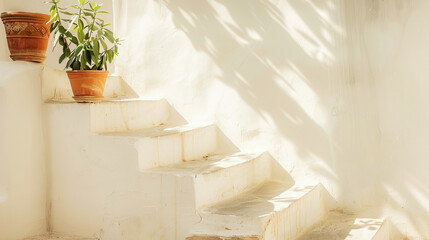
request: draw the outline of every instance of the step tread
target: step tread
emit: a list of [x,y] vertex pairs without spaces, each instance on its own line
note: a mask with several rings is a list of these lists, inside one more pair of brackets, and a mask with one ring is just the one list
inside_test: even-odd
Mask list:
[[223,215],[243,217],[254,217],[258,218],[267,216],[283,210],[300,198],[315,188],[319,184],[316,182],[302,183],[298,185],[297,184],[290,186],[294,183],[288,183],[269,180],[250,191],[243,193],[232,199],[226,200],[206,208],[202,210],[202,213],[209,214]]
[[153,172],[157,173],[170,174],[178,176],[193,175],[201,175],[213,173],[224,169],[237,166],[251,161],[263,154],[263,152],[247,153],[240,152],[229,155],[225,154],[219,155],[208,156],[201,159],[190,161],[185,162],[163,167],[147,170],[147,172]]
[[327,240],[368,240],[373,239],[384,223],[384,219],[378,218],[374,218],[358,217],[354,215],[348,214],[344,214],[336,212],[331,212],[326,219],[319,224],[315,226],[311,229],[298,238],[298,240],[308,240],[312,239]]
[[[89,102],[87,103],[94,104],[112,103],[116,103],[135,102],[150,102],[163,101],[163,99],[150,99],[134,98],[130,98],[124,97],[112,98],[107,97],[95,102]],[[60,104],[75,103],[79,103],[74,100],[75,99],[69,98],[66,98],[62,99],[53,99],[47,100],[43,103],[50,104]]]
[[189,124],[177,126],[169,126],[163,125],[151,128],[136,130],[125,131],[113,132],[100,133],[101,135],[112,136],[118,136],[141,137],[157,137],[175,134],[187,132],[198,129],[208,127],[212,127],[216,126],[212,123],[201,123],[197,124]]

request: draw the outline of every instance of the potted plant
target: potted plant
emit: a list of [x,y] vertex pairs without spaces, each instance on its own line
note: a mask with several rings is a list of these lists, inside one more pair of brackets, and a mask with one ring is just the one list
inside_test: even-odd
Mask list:
[[1,14],[1,18],[4,24],[7,38],[8,47],[11,54],[10,57],[15,61],[20,61],[43,62],[46,57],[45,55],[49,39],[49,33],[50,23],[48,23],[50,16],[46,14],[23,12],[5,12]]
[[[94,2],[90,2],[85,0],[78,0],[78,4],[73,5],[68,8],[63,8],[58,6],[59,0],[49,0],[51,5],[50,9],[52,25],[49,30],[54,37],[53,49],[59,44],[62,48],[62,54],[59,58],[60,64],[67,58],[66,69],[72,69],[67,72],[73,92],[75,100],[79,102],[96,101],[103,98],[103,93],[106,80],[108,75],[107,66],[118,53],[118,45],[120,45],[120,40],[114,37],[113,32],[106,28],[109,24],[105,23],[101,16],[109,12],[99,10],[102,6]],[[73,9],[74,11],[70,13],[69,8]],[[68,18],[64,18],[65,14]]]

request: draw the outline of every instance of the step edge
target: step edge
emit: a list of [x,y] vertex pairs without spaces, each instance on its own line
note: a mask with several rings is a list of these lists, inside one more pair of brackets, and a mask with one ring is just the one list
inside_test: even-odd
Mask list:
[[[163,171],[160,169],[167,168],[171,168],[174,166],[191,162],[204,162],[206,158],[201,158],[181,163],[177,163],[169,165],[157,167],[156,168],[141,170],[141,172],[145,173],[149,173],[167,175],[171,175],[179,177],[190,176],[196,176],[210,174],[223,170],[240,166],[241,165],[253,161],[262,156],[262,155],[267,152],[259,152],[258,151],[257,156],[251,158],[247,160],[236,164],[227,168],[220,168],[209,172],[189,173],[177,173],[177,174],[167,171]],[[234,155],[240,153],[244,153],[246,155],[250,155],[253,153],[245,152],[238,152],[238,153],[228,154],[219,154],[209,155],[209,157],[221,156],[225,156],[224,157],[215,162],[220,162],[226,158]]]

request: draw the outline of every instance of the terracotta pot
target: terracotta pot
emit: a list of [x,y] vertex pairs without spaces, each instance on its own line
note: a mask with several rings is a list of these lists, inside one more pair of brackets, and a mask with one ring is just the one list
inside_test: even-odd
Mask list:
[[107,77],[109,72],[108,71],[92,70],[72,70],[67,72],[73,92],[75,100],[80,101],[80,100],[84,101],[89,100],[87,101],[102,99],[105,85]]
[[47,49],[50,34],[49,30],[51,23],[47,24],[50,19],[50,15],[37,13],[19,12],[5,12],[1,14],[1,18],[4,24],[6,33],[9,50],[11,54],[10,57],[15,61],[20,61],[43,62],[46,58],[45,54]]

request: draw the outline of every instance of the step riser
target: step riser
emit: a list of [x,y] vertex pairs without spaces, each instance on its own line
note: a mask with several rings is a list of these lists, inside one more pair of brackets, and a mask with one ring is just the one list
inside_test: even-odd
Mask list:
[[324,202],[322,198],[321,185],[318,186],[295,202],[282,212],[279,212],[270,218],[269,223],[264,234],[264,239],[274,239],[278,240],[285,239],[293,239],[300,234],[308,229],[313,225],[322,220],[326,213]]
[[214,152],[218,149],[217,136],[217,130],[216,126],[212,125],[210,126],[204,127],[185,132],[181,134],[183,145],[183,160],[188,161],[195,160]]
[[195,176],[195,196],[197,208],[205,205],[209,205],[226,199],[234,197],[247,190],[261,183],[270,178],[270,159],[268,159],[268,154],[262,154],[247,162],[231,167],[227,168],[208,174]]
[[[268,216],[258,218],[256,217],[240,217],[228,215],[221,215],[213,213],[200,213],[202,220],[199,226],[195,227],[193,237],[198,237],[197,239],[207,240],[216,237],[221,237],[221,239],[246,239],[246,237],[250,237],[258,239],[272,239],[278,240],[293,239],[319,221],[323,219],[326,214],[326,210],[323,198],[321,185],[317,185],[304,194],[300,189],[293,190],[300,197],[287,207]],[[273,198],[272,202],[276,202],[275,198]],[[279,201],[283,200],[280,197]]]
[[91,112],[91,130],[96,133],[104,133],[137,130],[155,127],[160,125],[166,122],[169,116],[169,106],[166,100],[160,100],[158,101],[128,101],[106,102],[95,104],[91,104],[90,110]]
[[157,137],[149,137],[136,140],[135,145],[139,155],[139,169],[142,170],[165,166],[179,163],[200,158],[206,155],[216,152],[218,148],[217,139],[217,131],[215,125],[199,128],[180,133],[171,134]]
[[[394,234],[390,234],[391,233],[390,226],[389,222],[383,222],[379,229],[378,230],[371,239],[372,240],[384,240],[395,239],[399,239],[399,236],[393,237]],[[394,232],[393,230],[392,232]],[[392,237],[390,236],[392,235]]]

